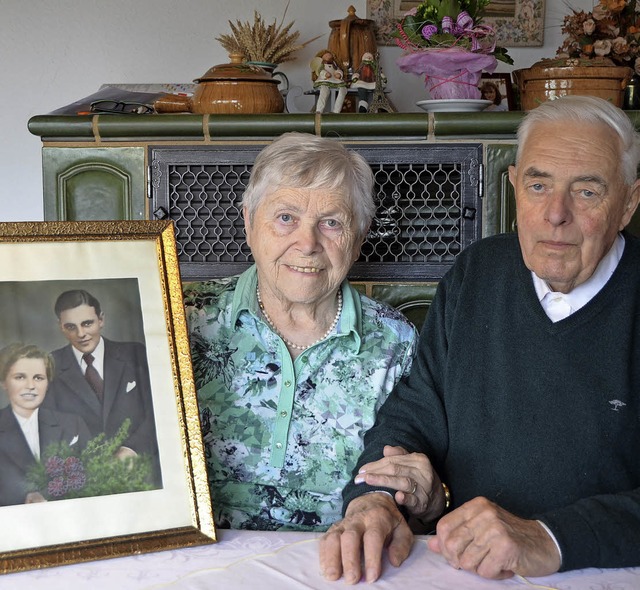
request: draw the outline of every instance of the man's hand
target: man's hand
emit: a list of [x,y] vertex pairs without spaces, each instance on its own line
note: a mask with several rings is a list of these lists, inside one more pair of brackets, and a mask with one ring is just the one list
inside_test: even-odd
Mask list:
[[524,576],[542,576],[557,572],[560,567],[560,556],[553,540],[542,526],[536,520],[526,520],[515,516],[484,498],[480,497],[470,501],[443,517],[437,525],[437,535],[428,541],[428,546],[432,551],[442,554],[453,567],[476,573],[485,578],[502,579],[510,577],[516,574]]
[[345,581],[350,584],[358,583],[362,576],[362,568],[361,555],[364,550],[364,568],[367,582],[373,582],[380,577],[382,565],[382,555],[384,548],[388,548],[389,561],[395,566],[399,566],[409,555],[413,541],[413,534],[393,500],[388,494],[375,492],[358,497],[349,503],[344,519],[332,525],[320,540],[320,566],[323,576],[332,582],[343,576]]
[[114,454],[114,457],[122,461],[132,458],[136,457],[137,453],[133,450],[128,447],[120,446]]
[[387,445],[383,450],[383,459],[363,465],[355,479],[355,483],[366,483],[373,486],[385,487],[398,490],[395,494],[395,501],[400,505],[405,506],[411,515],[419,518],[423,521],[433,521],[444,511],[445,501],[444,492],[439,478],[426,455],[419,453],[409,453],[401,447],[395,447]]

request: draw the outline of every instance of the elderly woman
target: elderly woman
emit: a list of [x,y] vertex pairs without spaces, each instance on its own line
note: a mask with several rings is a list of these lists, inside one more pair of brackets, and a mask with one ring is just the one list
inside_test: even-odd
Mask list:
[[49,444],[65,443],[81,448],[89,441],[89,429],[80,417],[51,410],[40,407],[46,395],[49,384],[53,377],[53,360],[50,354],[33,345],[14,343],[0,350],[0,381],[9,399],[10,406],[0,410],[0,506],[45,501],[39,490],[31,489],[27,482],[27,473]]
[[258,154],[243,200],[246,236],[256,264],[238,277],[185,286],[186,305],[211,489],[217,526],[233,528],[323,530],[341,517],[341,488],[347,481],[363,447],[362,436],[373,425],[376,412],[397,381],[409,371],[415,349],[417,331],[400,313],[359,293],[345,280],[350,267],[357,258],[374,213],[372,172],[365,160],[336,141],[300,133],[286,133]]

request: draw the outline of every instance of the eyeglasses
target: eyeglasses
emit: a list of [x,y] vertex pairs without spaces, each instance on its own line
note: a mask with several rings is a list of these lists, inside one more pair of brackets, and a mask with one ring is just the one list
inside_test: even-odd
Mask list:
[[155,109],[152,107],[143,103],[108,100],[105,99],[94,101],[90,104],[90,111],[94,113],[131,114],[150,114],[155,113]]

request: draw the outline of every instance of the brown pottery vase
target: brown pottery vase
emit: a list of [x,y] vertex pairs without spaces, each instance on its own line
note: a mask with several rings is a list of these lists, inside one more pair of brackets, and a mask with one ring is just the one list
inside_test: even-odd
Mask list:
[[197,85],[193,96],[186,96],[169,94],[160,98],[153,104],[158,113],[179,112],[189,112],[197,114],[254,114],[283,113],[285,104],[283,96],[278,87],[280,81],[264,68],[242,62],[242,55],[230,55],[231,63],[213,66],[200,78],[196,79]]

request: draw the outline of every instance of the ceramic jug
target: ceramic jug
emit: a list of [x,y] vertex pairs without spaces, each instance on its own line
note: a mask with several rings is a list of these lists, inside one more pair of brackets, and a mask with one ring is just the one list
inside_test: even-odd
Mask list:
[[363,53],[368,52],[373,56],[377,56],[377,47],[375,35],[375,24],[374,20],[358,18],[354,7],[349,5],[347,18],[330,21],[331,30],[328,42],[328,50],[334,55],[337,63],[343,67],[345,71],[354,71],[359,67]]

